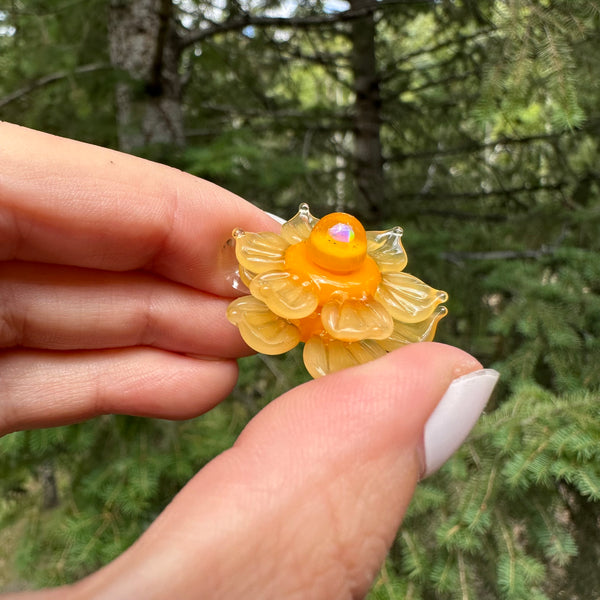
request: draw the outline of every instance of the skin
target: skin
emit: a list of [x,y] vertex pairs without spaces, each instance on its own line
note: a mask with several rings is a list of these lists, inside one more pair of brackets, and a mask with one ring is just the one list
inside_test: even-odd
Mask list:
[[[118,153],[0,122],[0,433],[78,422],[107,412],[184,420],[202,414],[228,395],[237,380],[236,358],[250,352],[224,314],[235,293],[230,283],[236,266],[227,240],[237,225],[248,231],[277,231],[279,226],[260,210],[223,189],[176,170]],[[371,363],[312,381],[288,392],[270,404],[250,422],[234,446],[209,463],[184,488],[135,545],[109,565],[70,587],[2,596],[21,599],[220,598],[335,599],[362,598],[371,585],[400,524],[421,472],[422,434],[426,420],[453,379],[481,367],[474,358],[455,348],[429,342],[405,347]]]

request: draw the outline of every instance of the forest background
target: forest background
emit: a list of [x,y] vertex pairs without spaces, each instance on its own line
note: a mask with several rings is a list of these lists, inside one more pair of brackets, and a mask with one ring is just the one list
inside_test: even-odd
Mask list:
[[[594,0],[81,0],[0,0],[0,119],[160,160],[222,185],[264,209],[289,218],[305,200],[317,217],[338,209],[354,213],[373,230],[401,224],[412,273],[450,293],[449,315],[440,325],[437,339],[461,347],[502,372],[501,386],[465,447],[436,475],[420,485],[404,525],[371,592],[370,599],[579,600],[600,598],[600,144],[600,3]],[[205,417],[181,423],[108,416],[81,425],[7,435],[0,442],[0,591],[72,581],[108,562],[136,539],[182,485],[209,459],[231,444],[247,420],[272,398],[307,378],[298,352],[279,357],[256,356],[242,360],[239,384],[229,399]]]

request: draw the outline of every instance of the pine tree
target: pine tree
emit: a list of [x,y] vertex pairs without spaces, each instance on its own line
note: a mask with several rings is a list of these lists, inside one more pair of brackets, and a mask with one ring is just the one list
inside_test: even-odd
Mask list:
[[[336,208],[355,212],[378,228],[402,224],[412,271],[450,293],[450,315],[439,328],[438,339],[460,346],[502,372],[500,389],[468,443],[436,476],[420,484],[410,512],[371,596],[380,599],[588,598],[600,587],[599,474],[600,302],[598,134],[598,2],[591,0],[456,1],[383,4],[333,14],[321,3],[299,2],[288,17],[276,16],[277,1],[264,8],[239,1],[212,15],[198,2],[179,3],[172,17],[182,46],[179,67],[185,148],[167,152],[168,160],[215,181],[283,216],[291,216],[300,201],[309,201],[317,216]],[[0,518],[22,574],[35,574],[37,584],[69,581],[103,564],[131,543],[193,472],[233,440],[249,417],[272,397],[306,378],[297,352],[285,356],[244,358],[239,386],[229,402],[199,420],[182,425],[111,416],[68,428],[15,434],[0,439]],[[0,13],[1,118],[117,148],[119,136],[114,91],[125,75],[109,67],[107,2],[58,5],[22,0]],[[369,207],[358,192],[354,138],[357,114],[352,23],[359,18],[371,20],[376,71],[371,78],[379,93],[378,120],[381,155],[368,158],[383,166],[385,207]]]

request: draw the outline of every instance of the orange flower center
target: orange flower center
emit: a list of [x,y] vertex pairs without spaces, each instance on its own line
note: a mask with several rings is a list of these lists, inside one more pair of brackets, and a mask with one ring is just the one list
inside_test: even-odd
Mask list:
[[309,316],[302,319],[291,319],[290,322],[298,328],[300,336],[300,341],[305,343],[314,335],[321,335],[325,332],[321,320],[321,314],[320,309]]
[[359,299],[372,298],[381,280],[381,274],[376,263],[367,253],[367,244],[366,233],[360,222],[353,216],[343,213],[332,213],[320,219],[311,232],[309,239],[289,246],[285,253],[285,270],[313,283],[317,289],[319,307],[310,317],[289,320],[299,328],[301,340],[305,342],[313,335],[321,335],[324,331],[320,316],[322,306],[327,303],[335,292],[343,292],[348,298]]
[[318,221],[313,229],[307,242],[307,250],[309,258],[317,265],[331,272],[344,273],[355,271],[361,266],[367,254],[367,244],[366,233],[361,223],[354,217],[345,213],[330,213]]
[[306,280],[311,280],[317,287],[320,307],[326,303],[334,292],[343,292],[350,298],[362,299],[373,296],[381,280],[381,274],[374,260],[366,254],[367,243],[364,229],[358,220],[344,213],[332,213],[319,221],[315,226],[308,240],[289,246],[285,254],[285,270],[295,274]]

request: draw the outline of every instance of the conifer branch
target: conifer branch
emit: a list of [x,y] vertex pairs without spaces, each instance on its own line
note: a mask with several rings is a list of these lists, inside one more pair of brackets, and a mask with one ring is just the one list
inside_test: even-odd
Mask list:
[[419,215],[429,215],[447,218],[454,218],[462,220],[484,221],[493,222],[504,222],[508,220],[508,215],[496,213],[483,214],[472,212],[454,210],[436,209],[426,209],[417,211]]
[[556,252],[556,247],[552,246],[543,246],[534,250],[526,250],[516,251],[506,250],[482,252],[444,252],[440,253],[440,257],[451,262],[460,263],[464,261],[497,260],[511,260],[529,258],[534,259],[538,259],[544,256],[551,255]]
[[566,236],[567,232],[566,227],[552,245],[542,245],[537,249],[487,251],[479,252],[444,252],[440,253],[440,257],[451,262],[460,263],[466,260],[470,261],[485,260],[498,260],[533,259],[539,259],[546,256],[555,254]]
[[537,134],[515,138],[504,137],[481,143],[473,140],[462,145],[446,148],[425,150],[412,153],[399,153],[390,155],[385,159],[388,161],[401,161],[413,159],[430,159],[431,157],[448,156],[458,154],[473,153],[498,146],[525,145],[537,141],[550,141],[570,137],[577,133],[587,131],[598,126],[598,121],[590,122],[584,127],[580,128],[576,131],[567,130],[560,132]]
[[417,58],[425,54],[430,54],[451,46],[462,44],[482,36],[487,36],[496,29],[493,27],[488,27],[474,32],[468,35],[459,35],[455,36],[450,39],[439,42],[431,46],[421,48],[401,56],[397,62],[400,63],[405,62],[413,58]]
[[45,75],[8,94],[0,99],[0,108],[1,108],[38,89],[72,76],[112,68],[108,63],[91,63],[93,64],[83,65],[70,70],[64,70]]
[[218,34],[241,30],[247,27],[272,27],[298,29],[309,29],[318,27],[335,25],[339,23],[348,22],[360,19],[386,7],[397,5],[435,5],[437,0],[379,0],[367,6],[356,9],[350,9],[336,13],[304,16],[277,17],[262,15],[252,15],[248,13],[220,22],[214,22],[208,27],[190,32],[180,40],[181,48],[185,48],[196,43],[201,42]]
[[[259,108],[255,108],[247,107],[243,108],[229,105],[217,104],[207,102],[199,105],[204,109],[227,114],[250,118],[255,117],[259,119],[267,117],[271,122],[281,119],[287,119],[300,120],[305,124],[307,121],[307,111],[291,109],[274,109],[267,115]],[[350,116],[343,112],[333,114],[330,112],[325,119],[332,122],[340,121],[342,122],[347,121],[350,127]],[[310,130],[311,125],[305,127]],[[322,125],[317,124],[317,127],[322,127]]]
[[471,597],[469,591],[466,571],[466,567],[463,554],[460,550],[457,554],[458,554],[458,559],[459,577],[461,588],[462,596],[462,600],[470,600]]
[[440,191],[423,193],[417,192],[401,194],[396,195],[396,198],[406,200],[423,201],[446,200],[450,199],[459,200],[480,200],[481,198],[502,197],[511,197],[523,194],[534,193],[542,191],[560,191],[570,183],[566,181],[560,181],[554,183],[530,185],[498,189],[474,191],[475,192],[459,192],[451,193]]
[[[438,67],[446,64],[450,64],[456,59],[459,52],[464,50],[464,45],[471,41],[480,37],[488,35],[495,30],[493,28],[485,28],[477,31],[470,35],[458,36],[418,50],[408,53],[393,61],[390,67],[382,69],[381,78],[381,82],[386,82],[398,75],[399,71],[398,65],[408,62],[412,59],[429,54],[434,54],[438,51],[454,46],[459,46],[454,54],[441,63],[436,64]],[[411,71],[418,71],[419,69],[413,66],[409,66]]]

